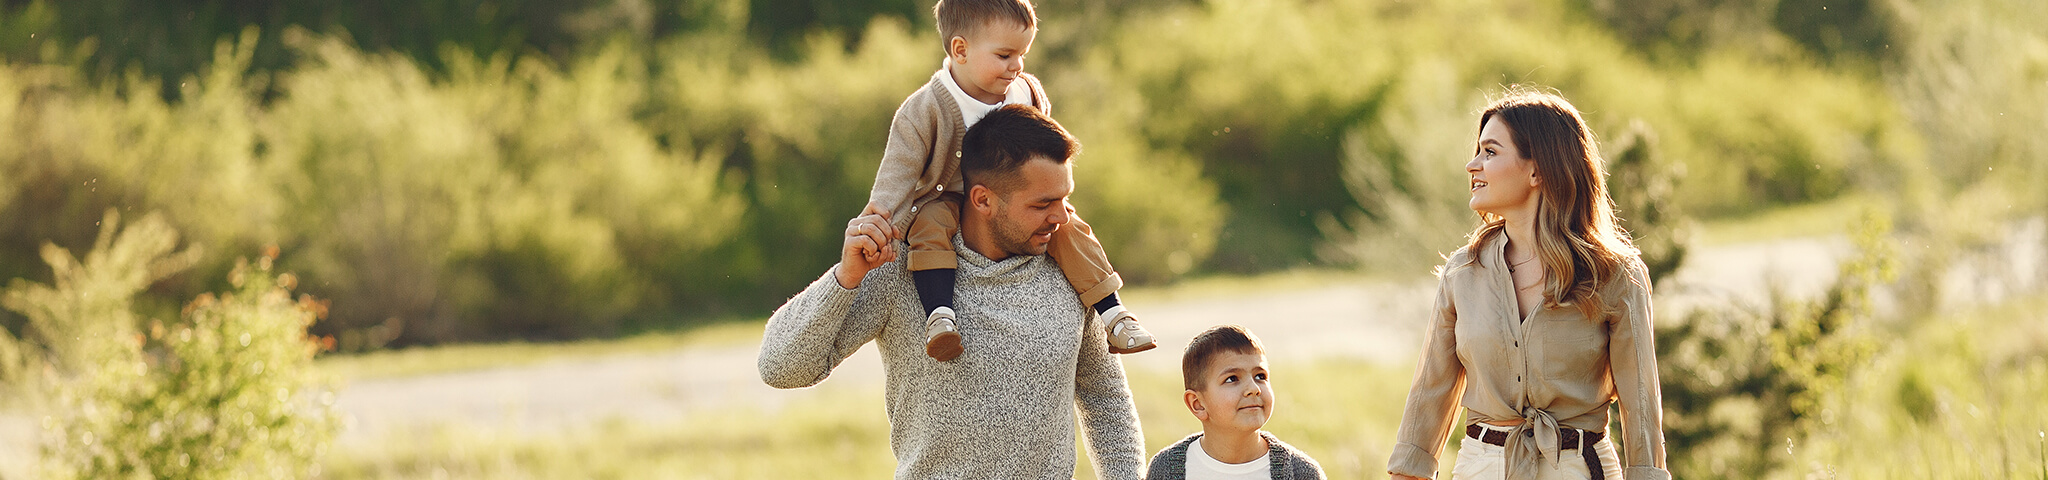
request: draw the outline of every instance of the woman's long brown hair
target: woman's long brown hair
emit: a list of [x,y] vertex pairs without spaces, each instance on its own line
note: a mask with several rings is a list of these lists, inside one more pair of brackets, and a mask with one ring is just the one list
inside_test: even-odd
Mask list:
[[[1602,310],[1598,287],[1621,273],[1623,266],[1637,251],[1626,233],[1620,229],[1606,183],[1606,173],[1593,134],[1577,110],[1560,95],[1533,87],[1512,85],[1503,97],[1491,103],[1481,116],[1480,127],[1496,117],[1508,125],[1514,145],[1524,158],[1535,161],[1536,172],[1541,181],[1536,217],[1536,251],[1547,272],[1543,287],[1544,309],[1576,305],[1590,318],[1597,318]],[[1500,234],[1505,227],[1504,217],[1481,212],[1482,225],[1470,235],[1467,247],[1474,254],[1489,235]]]

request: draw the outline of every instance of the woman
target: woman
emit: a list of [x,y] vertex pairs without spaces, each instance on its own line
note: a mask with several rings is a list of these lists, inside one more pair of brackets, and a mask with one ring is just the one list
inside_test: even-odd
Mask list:
[[[1464,434],[1453,479],[1667,479],[1648,272],[1616,219],[1593,134],[1573,106],[1556,94],[1512,86],[1506,96],[1492,103],[1481,116],[1475,157],[1467,163],[1471,206],[1484,222],[1439,272],[1440,285],[1388,472],[1396,479],[1433,476],[1448,434]],[[1618,401],[1626,456],[1619,457],[1607,433],[1609,401]],[[1452,429],[1459,406],[1465,407],[1468,425]]]

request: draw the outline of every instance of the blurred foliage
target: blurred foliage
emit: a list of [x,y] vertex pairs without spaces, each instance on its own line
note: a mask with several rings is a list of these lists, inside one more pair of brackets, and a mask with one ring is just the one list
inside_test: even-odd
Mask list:
[[1911,7],[1901,0],[1571,0],[1571,5],[1609,26],[1620,38],[1656,59],[1681,63],[1696,59],[1708,51],[1731,49],[1778,57],[1817,58],[1837,65],[1864,66],[1876,61],[1895,59],[1893,45],[1903,36],[1901,10]]
[[1998,305],[1942,312],[1897,333],[1898,341],[1851,374],[1845,388],[1831,399],[1824,423],[1801,442],[1790,446],[1791,466],[1779,478],[1877,478],[1907,474],[1928,477],[1981,478],[2048,478],[2048,424],[2048,404],[2039,400],[2048,394],[2048,321],[2043,298],[2036,296]]
[[49,286],[16,278],[11,281],[0,304],[27,317],[22,336],[0,335],[0,381],[32,397],[41,389],[64,378],[96,375],[114,365],[131,365],[138,360],[123,344],[140,328],[141,318],[134,311],[133,298],[153,283],[194,265],[201,252],[195,247],[178,250],[178,235],[160,216],[150,215],[124,229],[119,227],[119,214],[109,209],[102,218],[100,230],[86,257],[81,259],[55,244],[45,244],[40,251],[54,278]]
[[1618,211],[1628,213],[1621,220],[1620,226],[1627,231],[1647,268],[1653,285],[1675,272],[1683,263],[1689,250],[1691,233],[1695,227],[1674,198],[1674,187],[1683,177],[1682,165],[1672,165],[1657,154],[1655,133],[1643,122],[1632,122],[1621,138],[1611,143],[1612,149],[1601,153],[1608,159],[1608,188]]
[[192,264],[196,250],[174,251],[179,237],[160,217],[151,215],[124,229],[112,211],[105,216],[97,242],[82,262],[54,245],[44,251],[56,278],[54,286],[16,280],[7,290],[5,306],[28,316],[40,335],[22,345],[4,338],[10,350],[43,352],[29,361],[52,367],[44,380],[59,408],[42,422],[50,438],[43,446],[49,478],[282,478],[318,475],[315,463],[339,424],[331,412],[332,394],[316,388],[311,362],[318,347],[305,331],[327,308],[310,296],[290,297],[296,278],[289,274],[270,277],[274,251],[252,266],[239,261],[229,278],[235,293],[201,296],[186,307],[181,320],[167,325],[153,318],[144,329],[130,301],[143,287]]
[[[318,279],[303,289],[335,302],[332,319],[314,326],[349,350],[456,340],[604,336],[767,309],[830,265],[841,224],[865,199],[893,109],[938,66],[927,3],[884,0],[795,7],[747,0],[538,2],[467,0],[347,3],[93,0],[61,2],[11,0],[0,6],[0,193],[0,278],[29,278],[39,245],[86,246],[95,235],[91,220],[106,209],[154,211],[198,242],[231,252],[282,245],[281,266]],[[1811,22],[1787,20],[1808,1],[1660,3],[1153,0],[1093,3],[1061,0],[1040,4],[1041,32],[1028,69],[1047,81],[1057,117],[1087,146],[1076,164],[1076,202],[1128,280],[1148,284],[1209,272],[1252,272],[1317,264],[1419,272],[1471,227],[1458,167],[1468,156],[1478,108],[1500,83],[1536,83],[1558,88],[1582,110],[1610,153],[1621,214],[1650,254],[1685,240],[1682,215],[1718,217],[1825,199],[1863,188],[1936,197],[1976,183],[2039,175],[2048,148],[2031,132],[2048,108],[2009,108],[2048,100],[2048,49],[2039,33],[2013,21],[2041,7],[1999,0],[1875,3]],[[1629,8],[1717,25],[1719,37],[1780,43],[1783,48],[1671,38],[1689,46],[1677,62],[1606,14]],[[215,257],[136,296],[142,310],[165,311],[215,285],[233,265]],[[1864,46],[1864,17],[1880,19],[1891,57],[1853,65],[1799,53],[1809,37]],[[20,336],[28,320],[0,314],[0,326]],[[1630,172],[1634,148],[1645,149],[1646,178]]]
[[1898,258],[1889,219],[1872,211],[1861,220],[1856,236],[1857,253],[1841,265],[1839,275],[1818,300],[1787,299],[1774,293],[1768,304],[1760,307],[1733,306],[1695,310],[1680,323],[1659,325],[1657,345],[1663,388],[1667,445],[1671,452],[1688,452],[1670,457],[1675,476],[1759,478],[1785,465],[1786,455],[1778,454],[1816,428],[1829,396],[1838,394],[1850,374],[1872,357],[1877,345],[1871,310],[1871,291],[1895,279]]
[[[577,0],[371,0],[340,2],[306,0],[9,0],[0,3],[0,24],[10,35],[0,41],[0,53],[12,59],[33,58],[76,65],[81,73],[100,78],[119,79],[135,71],[162,80],[162,93],[175,99],[182,93],[175,82],[185,76],[203,74],[216,62],[214,44],[253,27],[262,33],[252,52],[250,67],[260,71],[286,70],[307,59],[281,40],[291,26],[348,37],[365,51],[396,52],[438,68],[438,52],[449,47],[486,54],[537,54],[562,62],[615,38],[646,40],[728,21],[735,6],[743,13],[748,5],[719,1]],[[818,19],[799,17],[759,26],[770,33],[805,28],[821,23]],[[844,9],[847,15],[879,12],[871,8]]]

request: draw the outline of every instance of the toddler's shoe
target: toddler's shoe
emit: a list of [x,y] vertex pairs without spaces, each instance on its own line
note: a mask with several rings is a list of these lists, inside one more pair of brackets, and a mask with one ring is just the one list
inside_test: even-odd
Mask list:
[[926,332],[927,336],[926,349],[928,356],[940,361],[951,361],[962,353],[961,337],[955,324],[956,316],[954,311],[950,307],[940,306],[931,312],[928,316],[926,324]]
[[1153,335],[1142,327],[1135,318],[1123,305],[1116,305],[1100,316],[1109,320],[1106,324],[1108,333],[1109,351],[1113,354],[1128,354],[1141,352],[1152,349],[1157,346]]

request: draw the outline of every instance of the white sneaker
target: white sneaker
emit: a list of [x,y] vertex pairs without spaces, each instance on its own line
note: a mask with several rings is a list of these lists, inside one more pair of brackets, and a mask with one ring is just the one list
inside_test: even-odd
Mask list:
[[1152,349],[1157,346],[1153,335],[1141,326],[1132,314],[1122,305],[1118,305],[1101,314],[1101,318],[1110,319],[1105,325],[1108,333],[1109,351],[1113,354],[1128,354],[1141,352]]
[[928,316],[926,328],[927,338],[926,347],[927,355],[939,361],[950,361],[962,354],[961,336],[954,321],[958,318],[950,307],[941,306],[932,311]]

